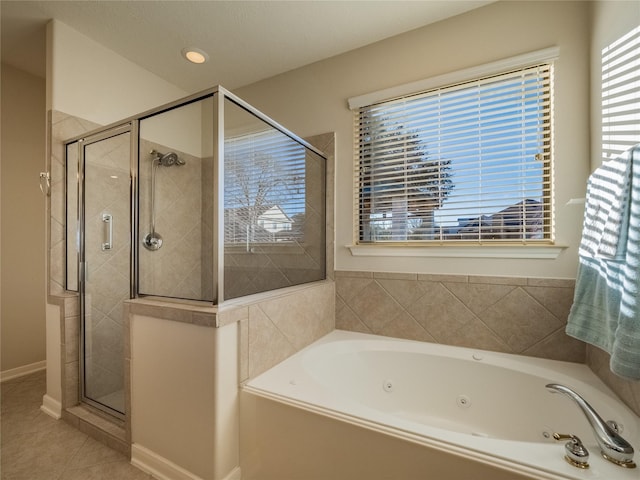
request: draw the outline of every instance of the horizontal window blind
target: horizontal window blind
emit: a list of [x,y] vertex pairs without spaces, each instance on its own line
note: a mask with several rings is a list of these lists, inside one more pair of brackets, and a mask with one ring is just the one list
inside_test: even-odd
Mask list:
[[224,231],[225,243],[238,244],[296,241],[302,238],[305,209],[305,148],[279,131],[270,130],[266,131],[225,138],[224,147],[224,172],[225,180],[224,203]]
[[640,27],[637,27],[602,50],[602,150],[603,160],[611,159],[640,142]]
[[359,243],[382,242],[522,242],[551,242],[553,234],[551,178],[552,88],[552,64],[544,64],[402,97],[359,108],[355,113],[356,172],[355,207],[358,221],[356,236]]

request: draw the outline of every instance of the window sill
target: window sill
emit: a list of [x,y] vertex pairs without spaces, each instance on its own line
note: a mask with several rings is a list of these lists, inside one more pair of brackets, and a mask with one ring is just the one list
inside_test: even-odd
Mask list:
[[502,258],[525,259],[555,259],[569,246],[551,245],[513,245],[507,246],[503,245],[471,246],[435,246],[371,245],[346,245],[352,256],[384,257],[430,257],[453,258]]

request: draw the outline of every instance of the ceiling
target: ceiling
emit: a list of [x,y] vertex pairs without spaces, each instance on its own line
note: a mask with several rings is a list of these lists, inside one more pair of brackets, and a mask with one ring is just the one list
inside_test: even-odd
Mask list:
[[[122,1],[21,1],[2,0],[0,4],[2,62],[39,76],[45,76],[45,25],[53,17],[187,92],[195,92],[218,84],[233,89],[453,16],[490,3],[486,0],[448,0],[406,1],[402,0],[310,1],[208,1],[162,1],[158,0]],[[201,65],[189,64],[181,55],[181,49],[188,46],[195,46],[207,52],[211,60]]]

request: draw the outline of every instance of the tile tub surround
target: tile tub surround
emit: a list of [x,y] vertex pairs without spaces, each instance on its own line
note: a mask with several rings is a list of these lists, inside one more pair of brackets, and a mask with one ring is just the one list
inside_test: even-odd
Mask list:
[[239,383],[243,382],[260,374],[335,329],[335,286],[333,281],[327,280],[254,295],[237,301],[231,301],[220,307],[218,314],[219,326],[239,321]]
[[582,363],[585,359],[584,344],[564,334],[567,316],[573,299],[574,280],[479,276],[411,274],[337,271],[336,276],[337,307],[336,314],[336,326],[340,329],[481,349]]
[[401,338],[497,351],[587,364],[636,414],[640,415],[640,382],[628,381],[612,374],[608,366],[608,354],[566,335],[564,331],[569,310],[573,300],[575,281],[568,279],[416,274],[370,272],[336,271],[336,328]]
[[[626,380],[612,373],[609,366],[610,357],[608,353],[592,345],[587,345],[587,364],[605,384],[615,392],[627,406],[629,406],[636,414],[640,416],[640,381]],[[636,451],[640,450],[640,446],[635,446]]]

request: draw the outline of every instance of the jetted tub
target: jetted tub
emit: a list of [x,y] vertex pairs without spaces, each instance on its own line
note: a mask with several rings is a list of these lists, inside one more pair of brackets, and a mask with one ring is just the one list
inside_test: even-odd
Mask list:
[[[241,398],[241,465],[244,479],[313,480],[431,479],[435,480],[566,479],[638,480],[640,469],[627,469],[613,464],[602,458],[589,424],[578,406],[566,395],[550,393],[544,386],[550,383],[562,384],[576,391],[606,420],[613,420],[622,426],[621,434],[636,450],[634,461],[640,464],[640,419],[617,398],[585,365],[376,336],[336,330],[244,385]],[[583,470],[570,465],[564,459],[566,440],[555,441],[552,434],[556,433],[578,435],[590,453],[590,468]]]

